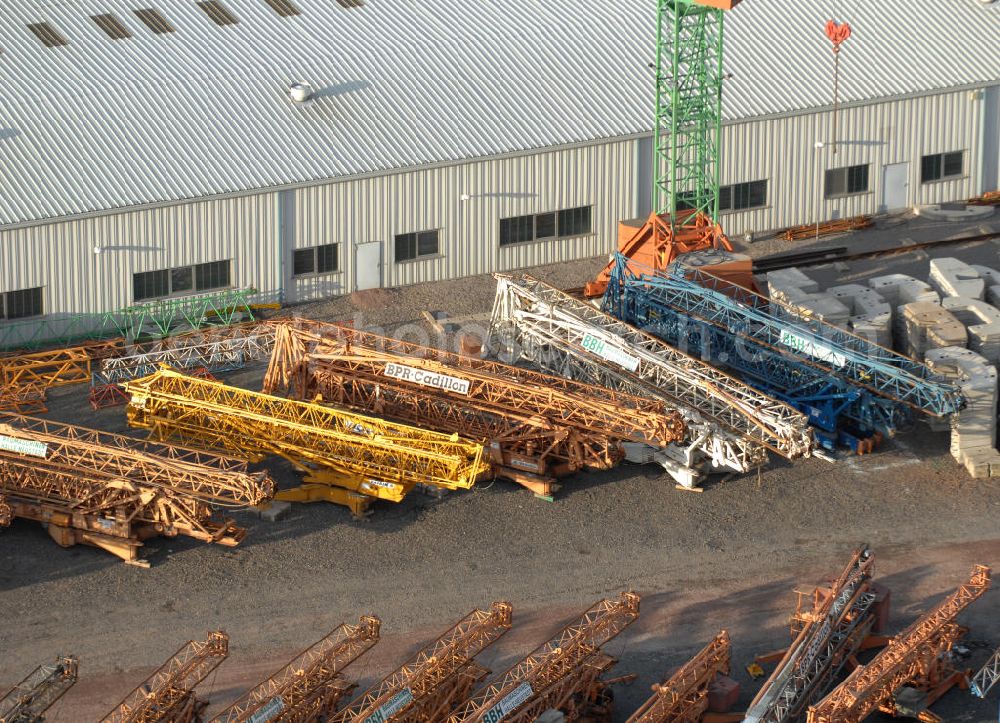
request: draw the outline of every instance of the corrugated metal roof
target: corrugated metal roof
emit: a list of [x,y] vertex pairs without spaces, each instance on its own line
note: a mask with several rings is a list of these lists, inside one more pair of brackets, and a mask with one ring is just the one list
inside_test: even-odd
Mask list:
[[[650,131],[655,0],[550,0],[517,4],[495,0],[367,0],[362,7],[346,9],[334,0],[293,0],[301,15],[281,18],[262,0],[222,0],[240,22],[220,28],[191,0],[5,0],[0,26],[0,225],[348,176],[646,132]],[[841,98],[849,102],[1000,79],[1000,2],[985,6],[977,0],[911,0],[904,5],[879,0],[747,0],[730,13],[727,26],[725,114],[729,120],[824,106],[830,104],[832,56],[822,25],[836,13],[855,27],[841,57]],[[89,16],[114,12],[134,37],[112,41]],[[46,49],[26,26],[44,20],[70,41],[67,46]],[[149,6],[158,9],[177,31],[154,35],[133,12]],[[290,82],[306,80],[319,90],[316,100],[297,106],[286,95]]]

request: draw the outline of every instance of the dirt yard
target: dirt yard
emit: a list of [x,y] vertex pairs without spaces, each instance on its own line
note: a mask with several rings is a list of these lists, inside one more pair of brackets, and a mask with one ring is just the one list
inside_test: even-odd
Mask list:
[[[60,653],[80,656],[81,679],[46,719],[54,722],[98,719],[184,642],[221,628],[231,635],[231,656],[200,689],[217,711],[342,621],[373,613],[383,620],[383,641],[347,670],[362,686],[383,675],[474,607],[509,599],[515,610],[515,628],[480,658],[487,667],[500,672],[600,598],[630,588],[643,595],[641,618],[606,648],[620,659],[615,674],[637,673],[637,682],[617,690],[618,720],[623,720],[649,695],[649,685],[699,650],[721,627],[732,635],[734,676],[741,682],[744,705],[760,687],[743,670],[755,654],[781,647],[788,641],[787,621],[797,596],[842,568],[854,548],[865,541],[875,549],[877,578],[892,590],[891,633],[904,627],[965,579],[974,563],[1000,566],[1000,480],[972,480],[948,455],[948,436],[919,425],[868,457],[774,463],[757,474],[714,480],[702,494],[679,492],[657,468],[631,466],[570,478],[551,504],[503,481],[436,499],[413,493],[401,505],[379,504],[369,522],[354,522],[344,509],[325,504],[294,506],[290,517],[273,524],[239,512],[236,520],[250,529],[245,543],[231,550],[182,539],[149,541],[150,570],[129,567],[95,548],[60,549],[37,524],[19,520],[0,535],[0,607],[8,620],[0,629],[0,689]],[[365,323],[391,329],[420,322],[420,310],[445,311],[456,317],[488,313],[492,299],[491,279],[479,278],[386,291],[377,308],[359,309],[348,297],[288,310],[311,318],[344,319],[361,312]],[[51,418],[121,432],[127,429],[122,407],[93,412],[86,403],[84,387],[69,387],[51,393]],[[1000,592],[991,591],[964,615],[973,669],[1000,643]],[[955,689],[933,709],[947,721],[996,721],[996,693],[985,702]],[[602,264],[598,259],[535,271],[559,287],[578,286]],[[938,253],[981,263],[1000,263],[1000,247],[996,242],[950,247]],[[262,370],[256,367],[226,377],[232,383],[259,389]],[[816,278],[859,277],[873,270],[858,264],[848,269],[820,269]],[[294,481],[289,468],[276,464],[274,474],[287,485]],[[926,259],[906,262],[926,271]]]

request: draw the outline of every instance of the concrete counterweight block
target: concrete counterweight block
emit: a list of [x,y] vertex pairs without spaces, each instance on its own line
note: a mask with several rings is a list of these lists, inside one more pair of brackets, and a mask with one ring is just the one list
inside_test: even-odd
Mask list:
[[980,276],[984,280],[986,287],[995,286],[1000,286],[1000,270],[994,269],[994,268],[982,265],[972,265],[972,267]]
[[942,299],[942,307],[949,311],[966,327],[968,335],[968,348],[977,353],[994,365],[1000,363],[1000,310],[981,300],[956,296]]
[[957,296],[975,299],[982,299],[985,291],[985,282],[978,271],[968,264],[955,258],[941,258],[930,260],[930,284],[944,297]]
[[[830,294],[819,291],[819,285],[797,268],[792,267],[768,273],[766,279],[768,294],[770,298],[793,309],[799,316],[818,319],[847,329],[851,313],[848,307]],[[788,316],[787,311],[776,306],[772,311],[776,317]]]
[[936,303],[925,301],[906,303],[898,309],[894,329],[895,340],[898,350],[917,360],[923,360],[928,350],[945,347],[966,347],[968,342],[965,326],[952,314]]
[[1000,475],[1000,453],[996,449],[997,401],[998,393],[996,368],[980,355],[970,350],[956,347],[945,347],[928,351],[926,362],[935,373],[958,384],[966,403],[966,407],[952,417],[951,455],[963,465],[974,478]]
[[831,295],[849,309],[851,315],[848,321],[848,328],[855,333],[879,345],[887,347],[892,347],[892,308],[878,292],[868,287],[858,284],[847,284],[828,288],[825,292]]
[[879,293],[893,309],[906,304],[916,302],[938,302],[940,298],[938,294],[930,285],[911,276],[903,274],[891,274],[872,278],[868,280],[868,286]]
[[1000,309],[1000,285],[995,285],[988,288],[986,292],[986,300],[995,308]]

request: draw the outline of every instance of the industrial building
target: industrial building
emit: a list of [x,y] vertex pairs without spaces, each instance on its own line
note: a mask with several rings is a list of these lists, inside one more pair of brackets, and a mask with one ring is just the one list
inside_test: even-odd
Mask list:
[[[0,321],[90,313],[223,288],[254,288],[262,301],[297,302],[367,288],[402,285],[601,255],[613,249],[619,220],[648,215],[651,195],[655,0],[561,0],[516,6],[472,0],[442,4],[419,0],[85,0],[72,3],[11,0],[0,20]],[[822,27],[835,10],[828,1],[746,0],[727,15],[720,221],[733,237],[804,223],[962,199],[998,188],[1000,157],[1000,4],[969,0],[914,0],[905,7],[883,2],[839,2],[839,17],[855,30],[840,54],[839,109],[834,136],[833,53]]]

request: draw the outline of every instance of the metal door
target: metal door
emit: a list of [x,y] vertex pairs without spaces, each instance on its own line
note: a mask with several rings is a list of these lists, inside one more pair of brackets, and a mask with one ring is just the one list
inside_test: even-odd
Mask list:
[[356,244],[355,265],[355,290],[362,290],[382,287],[382,242],[377,241]]
[[908,194],[909,178],[909,163],[902,163],[884,165],[883,184],[883,195],[882,210],[891,211],[906,208],[909,204]]

